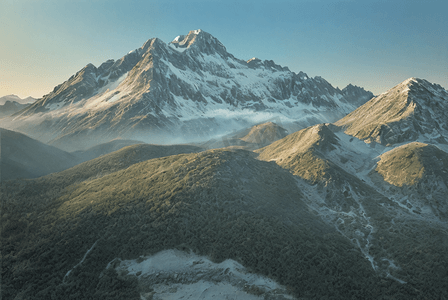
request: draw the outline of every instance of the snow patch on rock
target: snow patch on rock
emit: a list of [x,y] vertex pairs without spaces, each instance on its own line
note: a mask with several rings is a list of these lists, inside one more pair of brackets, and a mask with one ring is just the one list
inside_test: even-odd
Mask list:
[[164,250],[152,256],[140,258],[136,260],[128,260],[120,261],[118,265],[116,260],[109,263],[108,268],[114,265],[117,273],[127,276],[136,276],[142,289],[141,294],[141,299],[168,299],[172,300],[203,299],[246,299],[250,300],[265,299],[296,299],[287,292],[285,288],[269,278],[256,274],[248,272],[244,266],[234,260],[228,259],[220,263],[215,263],[203,256],[176,250]]

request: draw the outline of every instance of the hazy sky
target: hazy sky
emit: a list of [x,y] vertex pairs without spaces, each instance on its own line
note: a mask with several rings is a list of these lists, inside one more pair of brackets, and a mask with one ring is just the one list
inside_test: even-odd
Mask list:
[[190,30],[201,29],[212,34],[222,42],[230,53],[241,59],[256,57],[263,59],[271,59],[295,72],[303,71],[310,76],[322,76],[334,86],[342,88],[349,83],[360,86],[379,94],[410,77],[420,77],[439,84],[448,90],[448,0],[420,1],[408,0],[398,1],[284,0],[267,1],[169,0],[146,1],[140,0],[0,0],[0,96],[15,94],[23,98],[27,96],[42,97],[90,62],[97,66],[110,58],[119,59],[131,50],[138,48],[148,39],[158,37],[168,43],[178,35],[187,34]]

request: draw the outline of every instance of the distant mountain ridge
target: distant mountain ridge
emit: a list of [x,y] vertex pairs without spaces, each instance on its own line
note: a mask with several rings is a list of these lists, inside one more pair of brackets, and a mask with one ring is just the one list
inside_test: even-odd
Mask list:
[[77,163],[77,158],[71,154],[54,147],[42,143],[27,136],[20,133],[0,128],[0,181],[4,181],[19,178],[30,178],[39,177],[54,172],[58,172],[73,166]]
[[16,102],[20,104],[30,104],[36,101],[38,99],[31,97],[23,98],[23,99],[16,95],[15,95],[11,94],[13,95],[8,95],[1,97],[0,98],[0,105],[3,105],[8,101],[12,102]]
[[20,111],[35,102],[37,99],[30,97],[29,97],[22,99],[19,97],[15,95],[9,95],[1,97],[0,98],[0,118],[10,116]]
[[18,112],[30,105],[31,104],[21,104],[15,101],[11,101],[7,100],[3,105],[0,105],[0,118],[7,116],[13,115],[13,114]]
[[[341,91],[320,77],[309,78],[304,72],[295,73],[268,60],[263,61],[254,58],[247,61],[236,58],[228,52],[223,44],[210,34],[201,30],[194,30],[183,36],[179,36],[167,44],[156,38],[150,39],[141,47],[129,53],[117,61],[109,60],[97,67],[88,65],[16,117],[11,126],[41,140],[70,149],[85,144],[88,138],[104,142],[117,138],[140,139],[144,136],[146,142],[166,143],[177,138],[206,140],[218,135],[278,118],[284,125],[294,129],[306,127],[318,123],[335,121],[353,110],[360,104],[373,97],[372,93],[351,85]],[[36,115],[43,120],[38,126],[29,122]]]

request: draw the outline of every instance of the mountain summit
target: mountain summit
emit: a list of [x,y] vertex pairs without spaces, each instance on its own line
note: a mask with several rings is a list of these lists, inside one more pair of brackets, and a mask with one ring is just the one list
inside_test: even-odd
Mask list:
[[369,142],[374,141],[386,145],[390,145],[420,139],[427,142],[432,141],[446,143],[448,139],[448,122],[446,116],[448,112],[448,92],[439,85],[431,83],[423,79],[414,78],[410,78],[386,92],[376,97],[335,123],[335,125],[344,127],[347,134]]
[[181,52],[187,49],[191,48],[203,53],[211,55],[217,53],[228,55],[225,47],[220,41],[210,34],[200,29],[191,31],[186,35],[178,36],[168,45]]
[[[117,137],[149,141],[153,143],[169,143],[176,141],[205,140],[257,124],[274,120],[290,131],[323,122],[332,122],[344,116],[373,95],[361,89],[357,89],[353,92],[341,91],[320,77],[310,78],[304,72],[295,73],[269,60],[252,59],[248,61],[236,58],[230,54],[219,40],[203,30],[193,30],[186,35],[176,37],[169,45],[157,38],[150,39],[140,48],[130,52],[119,60],[108,60],[98,67],[89,64],[65,82],[55,87],[53,91],[16,116],[10,128],[22,131],[33,137],[60,147],[73,150],[93,146],[87,141],[106,142]],[[36,117],[42,121],[36,127]]]

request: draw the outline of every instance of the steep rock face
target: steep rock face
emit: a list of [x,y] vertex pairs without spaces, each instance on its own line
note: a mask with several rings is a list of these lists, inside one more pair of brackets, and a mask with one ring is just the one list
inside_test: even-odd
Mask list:
[[[276,118],[297,128],[323,122],[334,121],[356,108],[356,98],[363,99],[371,94],[360,89],[354,93],[337,89],[320,77],[310,78],[303,72],[297,74],[268,60],[264,61],[255,58],[248,61],[235,58],[215,37],[201,30],[195,30],[166,44],[157,38],[148,40],[141,48],[133,51],[117,61],[109,60],[97,68],[90,64],[34,104],[13,121],[13,125],[33,136],[60,146],[67,142],[73,142],[67,147],[78,147],[91,137],[105,143],[115,137],[156,139],[166,142],[175,137],[206,139],[233,129],[238,129]],[[40,125],[26,123],[37,115]]]
[[343,90],[342,88],[342,93],[347,100],[358,107],[364,104],[375,96],[370,92],[361,87],[355,86],[351,84],[348,84]]
[[118,61],[110,60],[106,61],[98,68],[91,64],[87,65],[63,83],[55,87],[52,92],[37,101],[21,115],[27,116],[37,112],[46,112],[55,110],[64,107],[72,106],[81,101],[85,104],[85,100],[95,95],[114,88],[119,83],[118,79],[132,69],[141,58],[140,54],[141,48],[129,53]]
[[440,86],[436,84],[432,84],[427,81],[422,79],[410,78],[383,94],[376,97],[335,123],[335,125],[342,126],[347,134],[369,142],[374,141],[386,145],[393,145],[399,143],[421,139],[422,141],[433,142],[446,143],[448,136],[448,122],[446,116],[446,112],[448,112],[448,92]]
[[230,57],[224,45],[217,39],[210,34],[199,29],[199,30],[190,31],[188,35],[182,35],[175,38],[169,45],[175,49],[179,51],[184,51],[192,46],[195,48],[190,51],[196,52],[196,54],[204,53],[205,54],[212,55],[218,53],[223,57]]

